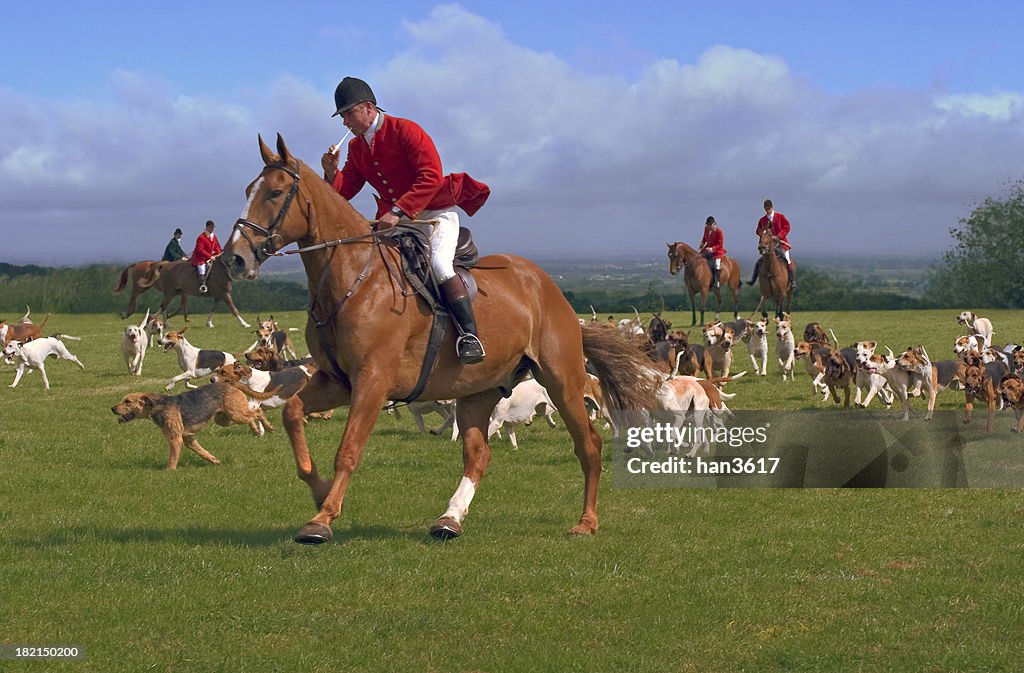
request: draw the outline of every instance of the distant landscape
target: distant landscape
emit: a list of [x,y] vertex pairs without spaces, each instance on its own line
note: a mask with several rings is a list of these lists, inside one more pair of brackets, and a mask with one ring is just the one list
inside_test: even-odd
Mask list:
[[[793,310],[900,309],[937,307],[925,296],[928,280],[938,261],[930,258],[879,257],[842,257],[830,259],[809,256],[797,258],[799,283]],[[589,313],[591,305],[600,314],[622,314],[636,308],[644,313],[660,310],[690,310],[681,276],[669,275],[667,254],[642,257],[576,259],[564,258],[535,259],[553,278],[578,313]],[[125,295],[113,294],[112,289],[123,266],[106,264],[72,267],[19,266],[0,262],[0,309],[6,313],[21,310],[27,303],[39,311],[79,312],[121,311],[128,300]],[[263,309],[297,309],[306,302],[306,275],[297,256],[272,260],[263,268],[260,282],[235,284],[235,300],[241,308],[258,303]],[[740,311],[752,311],[758,300],[757,288],[743,287],[740,297]],[[744,278],[749,280],[754,259],[738,258]],[[194,310],[198,313],[208,310],[208,300],[196,298]],[[156,293],[149,293],[141,306],[156,305]]]

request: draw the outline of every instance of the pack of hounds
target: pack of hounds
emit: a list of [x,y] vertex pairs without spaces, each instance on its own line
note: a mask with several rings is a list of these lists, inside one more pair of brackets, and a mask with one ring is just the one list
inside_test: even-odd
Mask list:
[[[731,412],[726,403],[736,396],[723,390],[727,383],[747,375],[747,371],[732,374],[737,343],[745,344],[754,375],[765,376],[771,359],[784,381],[793,381],[800,361],[811,382],[812,393],[825,401],[867,407],[877,398],[888,408],[899,402],[903,420],[910,419],[912,397],[927,400],[926,420],[933,418],[937,394],[948,389],[965,391],[965,422],[971,422],[975,402],[985,402],[988,412],[987,430],[992,433],[996,409],[1013,408],[1018,416],[1013,432],[1024,432],[1024,347],[1017,344],[994,346],[992,321],[965,310],[956,319],[968,331],[953,342],[953,358],[933,362],[923,346],[908,347],[898,355],[888,348],[879,353],[877,340],[862,340],[842,348],[835,333],[816,322],[807,323],[798,341],[790,319],[716,321],[704,325],[700,341],[691,343],[689,332],[673,328],[657,313],[645,328],[636,309],[634,317],[616,321],[610,315],[604,326],[617,330],[651,358],[649,374],[656,401],[654,412],[683,412],[697,425],[719,425]],[[174,353],[181,372],[164,386],[169,394],[178,382],[189,389],[178,395],[149,392],[130,393],[111,408],[120,423],[147,418],[159,427],[169,446],[167,469],[176,469],[183,446],[215,465],[220,463],[194,437],[208,423],[248,425],[257,437],[274,430],[263,410],[281,407],[307,383],[317,369],[310,356],[299,359],[289,336],[273,318],[257,319],[256,340],[240,353],[196,347],[186,337],[187,327],[174,331],[161,316],[147,313],[140,323],[125,327],[119,342],[128,374],[141,377],[148,348],[158,347],[165,353]],[[0,322],[4,361],[17,367],[12,387],[16,387],[26,373],[39,370],[45,390],[51,388],[45,365],[48,358],[64,359],[86,368],[64,343],[82,339],[64,334],[42,335],[49,316],[36,326],[29,311],[16,323]],[[513,448],[519,448],[515,429],[541,416],[553,427],[555,408],[545,389],[530,377],[520,383],[494,408],[487,437],[507,433]],[[454,399],[408,403],[407,407],[420,433],[427,432],[425,417],[436,412],[442,424],[429,432],[440,435],[450,428],[452,442],[458,438]],[[601,382],[589,372],[584,395],[593,420],[600,418],[616,433],[615,420],[604,405]],[[689,457],[709,445],[690,445]],[[209,384],[197,387],[192,381],[209,377]],[[387,409],[400,417],[400,405]],[[330,419],[331,412],[314,416]]]

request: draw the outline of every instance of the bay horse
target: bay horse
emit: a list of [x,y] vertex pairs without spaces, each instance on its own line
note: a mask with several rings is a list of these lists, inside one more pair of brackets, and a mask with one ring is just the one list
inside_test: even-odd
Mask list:
[[[709,293],[713,293],[717,299],[715,314],[717,320],[722,305],[721,288],[712,287],[713,276],[707,260],[696,250],[684,242],[667,243],[670,263],[669,274],[676,275],[682,267],[684,271],[684,280],[690,300],[692,319],[691,326],[697,325],[695,302],[695,294],[701,294],[700,324],[704,324],[707,298]],[[738,294],[741,282],[740,264],[733,258],[725,255],[722,259],[720,274],[720,282],[723,287],[728,287],[734,300],[734,319],[738,318]]]
[[[188,296],[209,297],[214,299],[207,321],[207,326],[213,328],[212,315],[222,301],[226,303],[231,312],[244,328],[252,327],[239,313],[231,297],[232,281],[221,256],[210,262],[206,283],[208,290],[205,294],[200,292],[200,280],[195,268],[187,259],[170,262],[161,261],[153,263],[148,273],[133,283],[132,296],[136,296],[150,287],[154,287],[164,295],[159,310],[165,320],[179,312],[183,313],[185,322],[190,322],[188,311]],[[176,311],[167,315],[167,306],[175,296],[180,296],[180,308]]]
[[[370,223],[304,162],[291,155],[279,133],[276,154],[258,138],[264,169],[246,189],[248,200],[222,255],[234,279],[256,279],[261,264],[283,246],[298,241],[309,283],[310,303],[305,339],[319,369],[305,387],[285,404],[282,418],[293,448],[298,475],[308,486],[318,513],[302,526],[293,540],[307,544],[323,543],[332,537],[331,525],[341,514],[344,496],[384,403],[407,397],[416,387],[427,346],[433,315],[426,302],[411,291],[402,273],[398,250],[371,228]],[[445,540],[459,536],[469,507],[491,458],[486,436],[490,416],[498,400],[529,372],[547,389],[570,434],[584,476],[582,516],[569,533],[588,536],[598,531],[597,501],[602,439],[591,425],[582,394],[588,381],[583,354],[597,369],[613,409],[651,409],[653,384],[645,357],[612,331],[580,326],[573,309],[549,276],[532,262],[509,254],[482,257],[472,272],[480,290],[473,307],[487,355],[483,362],[463,366],[456,357],[453,330],[449,329],[419,401],[457,399],[456,417],[463,444],[463,476],[444,513],[429,527],[432,537]],[[333,478],[322,479],[311,456],[303,425],[303,415],[344,405],[351,409],[335,458]]]
[[760,234],[758,248],[761,253],[759,263],[758,278],[761,297],[758,306],[751,315],[752,317],[760,311],[763,318],[768,318],[766,302],[770,300],[774,303],[776,319],[782,320],[784,313],[790,313],[793,296],[793,291],[789,286],[788,268],[784,260],[778,256],[776,251],[779,238],[767,230]]

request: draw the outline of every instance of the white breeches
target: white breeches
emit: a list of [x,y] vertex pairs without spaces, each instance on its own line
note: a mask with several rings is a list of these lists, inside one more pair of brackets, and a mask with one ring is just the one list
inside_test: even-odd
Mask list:
[[437,219],[438,223],[434,225],[430,240],[432,253],[431,262],[432,269],[439,284],[455,276],[453,260],[458,243],[460,224],[459,216],[454,206],[447,209],[427,211],[422,211],[416,219],[425,220]]
[[197,273],[201,275],[205,275],[207,268],[208,264],[207,263],[203,263],[196,266]]
[[716,269],[720,270],[721,268],[721,258],[714,258],[714,265]]
[[791,263],[790,252],[790,250],[786,249],[788,250],[783,250],[783,256],[785,260],[787,263]]

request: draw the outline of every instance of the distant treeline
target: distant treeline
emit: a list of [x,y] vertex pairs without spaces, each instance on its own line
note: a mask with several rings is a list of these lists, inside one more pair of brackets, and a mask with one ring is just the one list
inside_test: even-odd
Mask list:
[[[0,318],[12,319],[28,305],[38,312],[73,313],[118,313],[127,306],[128,289],[116,295],[113,291],[123,267],[111,265],[51,268],[0,264]],[[834,280],[821,270],[807,268],[800,271],[798,289],[794,302],[794,311],[829,310],[881,310],[940,307],[945,304],[864,287],[861,281]],[[589,313],[592,305],[602,316],[630,314],[634,307],[643,312],[665,310],[689,310],[689,302],[680,280],[678,293],[661,294],[652,284],[643,294],[618,291],[613,288],[596,288],[592,291],[569,291],[564,294],[578,313]],[[235,283],[232,295],[241,310],[251,307],[260,310],[300,310],[306,306],[308,295],[305,285],[286,281],[259,280]],[[740,296],[740,312],[751,312],[759,299],[758,289],[744,286]],[[140,311],[158,308],[161,295],[151,290],[140,298]],[[210,299],[190,298],[190,307],[195,314],[208,310]],[[731,308],[731,298],[724,289],[725,307]],[[708,308],[714,305],[711,297]]]
[[[129,287],[116,295],[113,290],[119,279],[123,266],[97,264],[83,267],[48,268],[35,266],[18,266],[0,263],[0,318],[14,320],[24,312],[26,304],[31,307],[34,315],[41,312],[62,313],[118,313],[128,307]],[[300,310],[306,307],[308,300],[307,287],[295,283],[265,280],[237,283],[233,287],[232,296],[241,310]],[[158,308],[162,296],[154,289],[140,296],[139,311]],[[194,297],[189,299],[190,312],[201,313],[209,310],[212,299]],[[178,306],[176,298],[171,305]]]

